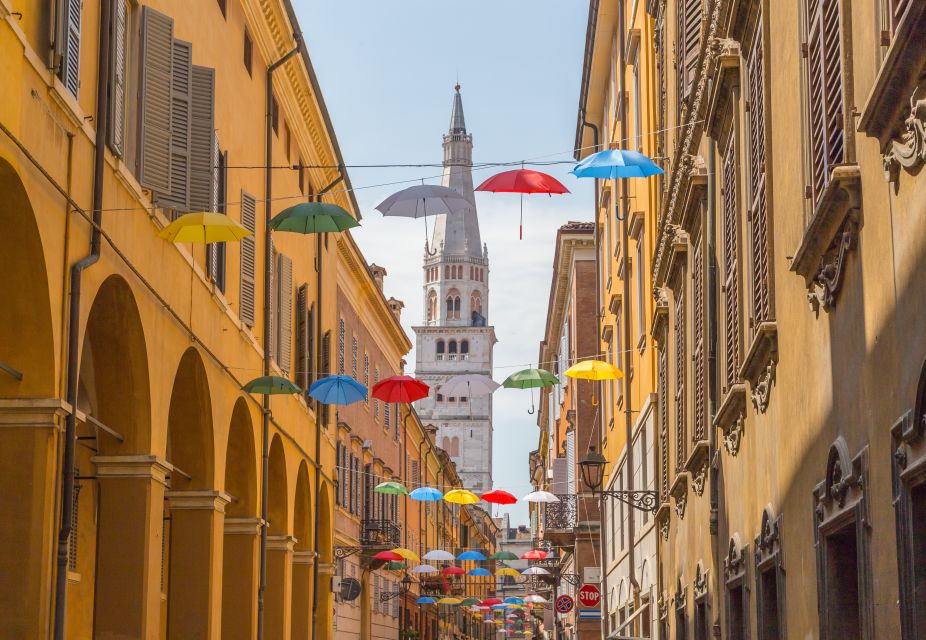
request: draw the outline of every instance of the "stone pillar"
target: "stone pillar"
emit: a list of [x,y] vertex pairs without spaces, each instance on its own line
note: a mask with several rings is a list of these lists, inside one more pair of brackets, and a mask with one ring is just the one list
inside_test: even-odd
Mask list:
[[320,562],[316,559],[318,563],[318,574],[316,586],[318,590],[316,619],[315,620],[315,640],[329,640],[334,637],[333,630],[333,616],[334,600],[331,588],[331,579],[336,569],[334,562]]
[[290,607],[292,595],[292,565],[294,545],[296,541],[294,537],[286,535],[280,536],[268,536],[267,545],[267,588],[265,594],[265,610],[264,627],[265,637],[269,640],[282,640],[290,637],[291,624]]
[[101,638],[157,638],[160,626],[161,569],[164,497],[167,475],[172,467],[156,456],[144,455],[123,456],[98,456],[93,459],[99,484],[99,505],[95,610],[95,634]]
[[221,636],[221,596],[224,525],[224,509],[231,497],[223,492],[213,490],[169,491],[167,496],[171,519],[170,530],[168,608],[168,629],[170,638],[183,639],[193,638],[218,640]]
[[260,518],[225,518],[224,525],[222,612],[222,640],[250,640],[256,636],[257,612],[257,594],[259,563],[259,537],[261,522]]
[[50,635],[52,600],[59,516],[57,467],[59,434],[63,429],[66,405],[57,399],[0,399],[0,514],[0,575],[4,576],[0,583],[0,638],[44,638]]
[[307,550],[300,550],[293,553],[292,570],[292,631],[291,636],[292,640],[307,640],[311,637],[312,623],[312,588],[314,552]]

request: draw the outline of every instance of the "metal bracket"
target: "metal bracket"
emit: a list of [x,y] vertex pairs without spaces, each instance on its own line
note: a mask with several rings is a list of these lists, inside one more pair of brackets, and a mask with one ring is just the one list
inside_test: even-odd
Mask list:
[[334,549],[334,554],[336,559],[340,560],[348,557],[362,551],[362,547],[358,546],[336,546]]
[[565,581],[574,586],[578,586],[580,582],[580,577],[578,574],[564,573],[565,574],[560,574],[559,578],[564,581]]
[[387,602],[392,600],[402,595],[404,593],[401,591],[395,591],[391,592],[384,592],[380,594],[380,602]]
[[654,514],[657,512],[660,504],[659,493],[653,490],[636,490],[634,491],[602,491],[596,492],[603,497],[607,496],[613,498],[641,511],[648,511]]

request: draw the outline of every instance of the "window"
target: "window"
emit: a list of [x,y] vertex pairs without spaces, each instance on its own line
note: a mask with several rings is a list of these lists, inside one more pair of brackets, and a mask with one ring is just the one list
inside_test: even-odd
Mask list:
[[274,357],[278,365],[284,374],[288,374],[292,368],[292,331],[293,309],[292,274],[292,259],[279,252],[276,259],[275,298],[275,311],[276,309],[274,328],[276,334],[274,342],[275,348]]
[[[373,401],[373,405],[374,419],[378,421],[379,417],[379,409],[380,401],[374,397]],[[379,381],[379,370],[377,366],[374,370],[374,376],[373,381],[374,387]]]
[[682,101],[688,97],[693,88],[696,75],[700,48],[701,36],[702,0],[679,0],[677,4],[677,43],[678,61],[676,62],[678,82],[678,107],[680,115]]
[[275,135],[279,135],[279,131],[280,115],[279,105],[278,101],[275,96],[271,96],[271,121],[272,129]]
[[61,60],[58,75],[62,82],[70,93],[76,98],[78,94],[80,82],[81,13],[83,4],[82,0],[65,0],[58,4],[60,12],[59,18],[62,22],[58,30],[62,40],[56,47],[57,51],[61,56]]
[[646,333],[645,294],[645,251],[644,234],[642,226],[636,238],[635,276],[636,286],[636,318],[638,347],[644,343]]
[[768,506],[763,512],[760,530],[755,542],[756,576],[756,592],[758,640],[782,640],[787,636],[784,632],[784,621],[782,604],[784,600],[784,574],[781,559],[781,516],[776,516]]
[[252,64],[253,46],[252,41],[247,29],[244,30],[243,51],[243,62],[249,76],[252,76]]
[[675,640],[687,640],[688,636],[688,623],[686,607],[686,592],[680,584],[675,597],[675,607],[676,629]]
[[444,340],[438,340],[436,343],[436,352],[437,354],[441,354],[445,353],[445,344]]
[[741,321],[739,301],[739,239],[738,218],[739,214],[736,142],[735,136],[730,135],[722,154],[720,183],[721,182],[722,253],[723,337],[723,392],[725,393],[738,382],[741,362],[740,346],[741,336]]
[[291,159],[291,135],[290,130],[286,121],[285,117],[281,120],[283,120],[283,136],[282,141],[287,163],[289,163]]
[[696,444],[707,439],[706,422],[707,409],[706,386],[704,311],[705,306],[704,293],[705,288],[704,283],[705,278],[703,242],[702,235],[699,230],[694,232],[693,253],[691,266],[692,288],[692,330],[693,392],[694,398],[692,443]]
[[449,343],[448,347],[450,355],[451,354],[455,354],[457,353],[458,345],[456,340],[450,340]]
[[460,352],[463,354],[468,354],[469,352],[469,344],[468,340],[463,340],[461,341],[460,346]]
[[728,554],[724,562],[724,577],[726,585],[726,627],[728,640],[748,640],[749,622],[747,612],[748,592],[745,586],[747,550],[740,544],[738,535],[734,534],[730,541]]
[[661,482],[660,490],[661,500],[664,502],[668,500],[669,486],[669,438],[667,384],[668,366],[666,348],[661,339],[658,352],[657,396],[658,406],[660,465]]
[[881,25],[880,44],[885,47],[889,46],[896,35],[898,27],[905,12],[907,7],[912,4],[912,0],[882,0],[881,14]]
[[444,400],[444,398],[443,394],[439,393],[437,393],[436,398],[439,402]]
[[358,365],[358,353],[359,349],[358,340],[356,336],[352,336],[351,347],[351,377],[356,380],[357,379]]
[[427,322],[435,322],[437,319],[437,295],[435,291],[431,290],[428,294],[427,311]]
[[255,239],[256,227],[256,201],[252,195],[241,191],[241,224],[252,234],[240,240],[240,291],[239,312],[242,322],[252,328],[255,324],[256,282],[256,243]]
[[112,29],[113,36],[112,45],[112,55],[109,75],[110,81],[110,90],[107,129],[107,141],[110,148],[116,157],[123,157],[125,137],[125,115],[127,56],[128,9],[127,0],[116,0],[113,4]]
[[345,369],[345,350],[346,330],[344,318],[339,318],[338,324],[337,361],[337,371],[338,375],[344,375]]
[[639,52],[639,43],[634,54],[633,65],[633,87],[634,97],[633,101],[634,115],[633,123],[634,131],[634,149],[638,151],[642,152],[643,148],[642,129],[642,101]]
[[675,345],[675,383],[674,412],[676,436],[676,473],[682,472],[687,458],[686,417],[686,389],[687,359],[685,297],[685,280],[683,276],[678,278],[675,289],[674,337]]
[[[214,172],[212,206],[210,210],[222,213],[227,213],[227,171],[228,161],[227,152],[220,152],[217,136],[213,136],[213,168]],[[206,256],[207,260],[207,272],[210,280],[215,284],[216,288],[224,293],[226,288],[226,242],[208,243]]]
[[[364,375],[363,383],[365,387],[369,388],[370,364],[369,355],[365,353],[363,361],[363,377]],[[368,405],[370,400],[370,399],[369,395],[367,399]]]

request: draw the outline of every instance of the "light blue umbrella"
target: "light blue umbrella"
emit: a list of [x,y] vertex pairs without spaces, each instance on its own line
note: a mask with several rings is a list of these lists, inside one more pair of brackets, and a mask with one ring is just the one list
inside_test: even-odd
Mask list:
[[422,596],[416,599],[416,604],[422,605],[427,604],[436,604],[437,600],[435,598],[426,596]]
[[320,379],[311,385],[309,395],[323,404],[336,405],[348,405],[367,398],[367,388],[349,376],[343,375],[331,375]]
[[458,555],[456,559],[462,561],[484,561],[487,559],[485,555],[478,551],[467,551]]
[[522,605],[524,604],[524,600],[518,597],[508,597],[510,598],[506,598],[504,602],[507,604],[515,604]]
[[591,155],[577,164],[570,172],[578,178],[592,178],[607,179],[647,177],[664,173],[664,170],[648,157],[636,151],[618,149],[602,151]]
[[420,487],[413,490],[409,495],[410,498],[421,501],[434,501],[441,500],[443,496],[442,492],[437,489],[430,487]]
[[483,577],[487,577],[492,575],[490,571],[484,568],[478,567],[480,568],[475,568],[469,571],[467,575],[474,576]]

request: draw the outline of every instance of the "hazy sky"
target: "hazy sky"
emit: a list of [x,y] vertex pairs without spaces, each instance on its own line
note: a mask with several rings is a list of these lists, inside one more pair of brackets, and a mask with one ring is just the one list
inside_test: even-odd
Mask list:
[[[347,164],[436,163],[442,160],[441,137],[448,129],[454,83],[461,83],[467,130],[474,135],[474,162],[501,162],[528,159],[571,160],[588,3],[575,0],[294,0],[310,53]],[[573,179],[567,164],[541,168],[565,183],[572,195],[524,197],[525,238],[518,241],[518,195],[480,193],[476,195],[482,236],[488,246],[490,265],[490,322],[496,327],[495,379],[500,382],[511,373],[536,362],[545,322],[556,228],[570,220],[590,220],[593,202],[591,182]],[[421,220],[385,219],[372,208],[383,199],[409,184],[363,188],[388,182],[422,178],[436,184],[440,169],[353,168],[349,171],[363,215],[363,226],[354,233],[368,260],[386,267],[385,294],[405,301],[403,323],[411,337],[411,326],[423,321],[422,269],[424,226]],[[494,396],[494,485],[520,497],[530,490],[527,455],[538,445],[537,416],[526,413],[531,405],[529,391],[500,390]],[[513,524],[527,521],[527,507],[521,502],[509,509]],[[501,169],[474,171],[475,185]]]

